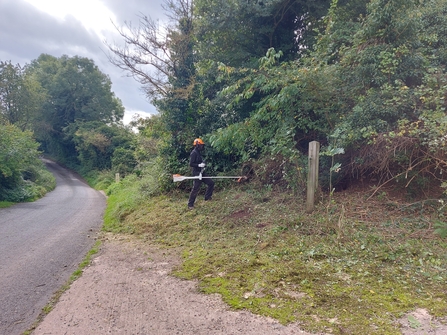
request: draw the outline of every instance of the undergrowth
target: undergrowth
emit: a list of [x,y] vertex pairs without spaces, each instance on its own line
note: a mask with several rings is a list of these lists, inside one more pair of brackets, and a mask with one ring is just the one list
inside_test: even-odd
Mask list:
[[447,242],[434,233],[433,222],[439,221],[440,215],[435,204],[427,202],[402,203],[384,193],[368,199],[370,192],[358,191],[335,193],[331,199],[322,199],[312,214],[305,214],[305,200],[290,194],[275,192],[270,189],[256,190],[247,185],[216,191],[212,202],[197,199],[195,211],[187,210],[187,192],[181,191],[166,195],[138,199],[138,189],[122,182],[110,192],[104,230],[137,234],[151,243],[182,248],[184,263],[174,272],[177,277],[188,279],[198,279],[200,289],[206,293],[219,293],[227,304],[236,309],[246,309],[258,314],[273,317],[282,323],[299,322],[300,327],[308,331],[338,334],[400,334],[397,319],[417,308],[426,308],[433,316],[443,317],[447,315],[446,289],[447,279]]

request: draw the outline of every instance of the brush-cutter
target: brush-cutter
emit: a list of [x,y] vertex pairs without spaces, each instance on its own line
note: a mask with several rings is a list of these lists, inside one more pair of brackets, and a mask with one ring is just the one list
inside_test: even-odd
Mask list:
[[201,174],[198,176],[183,176],[179,174],[173,174],[173,180],[174,182],[178,182],[183,181],[189,179],[197,179],[201,180],[206,178],[209,179],[207,178],[217,179],[215,178],[224,179],[239,179],[236,181],[241,182],[242,180],[246,180],[248,178],[245,176],[202,176],[202,174]]

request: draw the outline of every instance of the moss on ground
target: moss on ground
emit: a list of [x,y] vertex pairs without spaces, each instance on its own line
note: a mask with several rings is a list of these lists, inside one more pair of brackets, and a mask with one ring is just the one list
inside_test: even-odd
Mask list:
[[333,198],[320,203],[313,214],[305,214],[304,200],[291,195],[241,187],[216,192],[213,202],[197,201],[195,211],[187,210],[186,204],[188,193],[182,192],[148,199],[126,208],[131,195],[124,192],[111,192],[105,230],[131,232],[139,235],[151,242],[170,247],[182,247],[184,262],[174,273],[181,278],[199,280],[199,288],[206,293],[219,293],[228,305],[236,309],[246,309],[258,314],[273,317],[285,324],[298,321],[303,329],[336,334],[400,334],[397,319],[416,308],[425,308],[434,316],[446,316],[447,266],[446,241],[433,233],[432,222],[439,219],[440,212],[434,207],[415,207],[411,211],[406,204],[383,196],[366,200],[368,195],[358,191],[335,194]]

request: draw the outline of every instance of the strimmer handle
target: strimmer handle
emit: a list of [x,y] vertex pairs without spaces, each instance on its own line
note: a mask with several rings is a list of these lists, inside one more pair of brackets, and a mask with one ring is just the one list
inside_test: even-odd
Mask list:
[[205,168],[204,166],[202,169],[201,167],[201,171],[199,175],[199,180],[202,180],[202,173],[204,172]]

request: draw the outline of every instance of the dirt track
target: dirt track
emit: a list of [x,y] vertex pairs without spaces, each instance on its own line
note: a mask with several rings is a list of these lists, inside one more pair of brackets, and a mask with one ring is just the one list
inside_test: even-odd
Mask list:
[[[217,295],[210,296],[198,293],[196,282],[180,280],[168,275],[173,267],[180,263],[175,252],[160,250],[133,239],[108,235],[103,244],[100,252],[94,259],[91,266],[85,269],[83,276],[72,284],[71,288],[63,294],[59,302],[53,310],[35,330],[32,335],[82,335],[98,334],[167,335],[178,334],[187,335],[218,334],[227,335],[234,334],[255,335],[310,334],[300,330],[298,323],[284,326],[272,319],[257,316],[245,311],[231,312]],[[435,328],[429,315],[419,310],[415,315],[422,324],[415,330],[404,318],[403,334],[447,334],[447,327]]]

